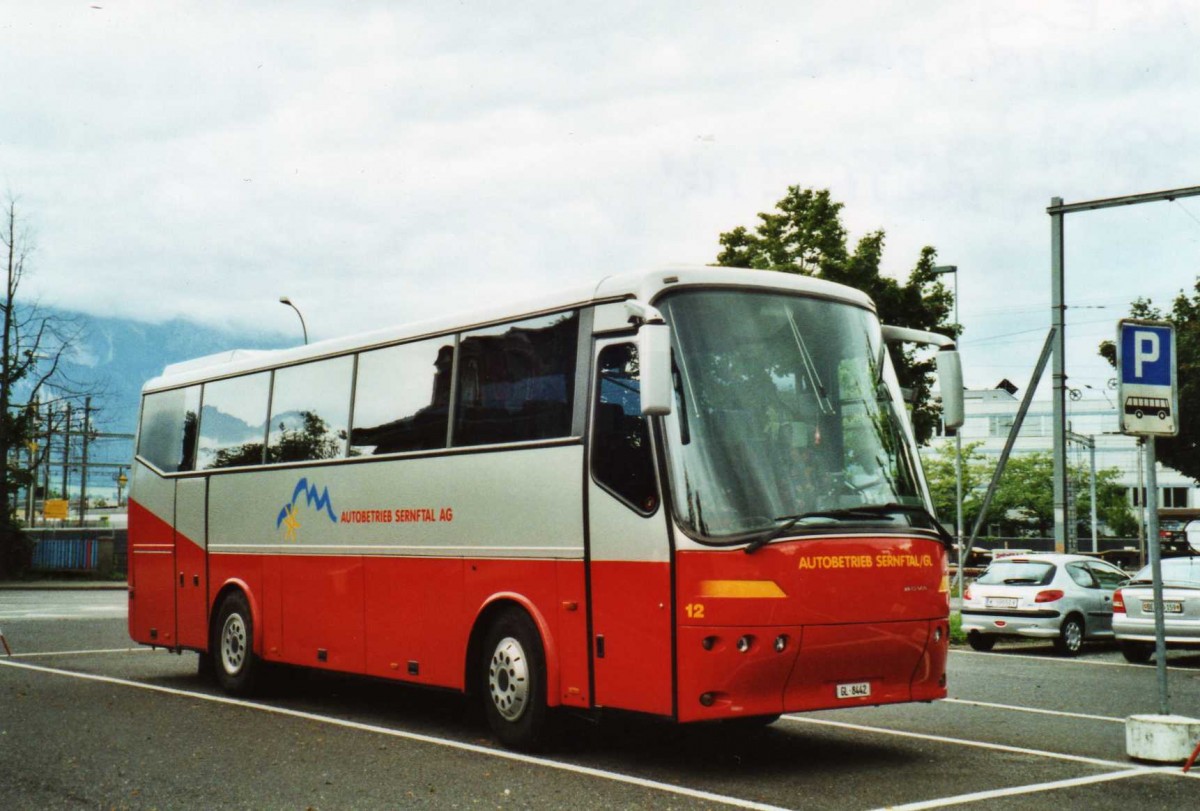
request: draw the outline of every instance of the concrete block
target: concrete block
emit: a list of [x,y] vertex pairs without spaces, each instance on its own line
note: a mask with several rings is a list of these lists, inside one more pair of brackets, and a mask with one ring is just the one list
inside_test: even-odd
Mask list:
[[1136,760],[1157,763],[1184,763],[1200,741],[1200,720],[1176,715],[1148,715],[1129,716],[1126,721],[1126,733],[1127,755]]

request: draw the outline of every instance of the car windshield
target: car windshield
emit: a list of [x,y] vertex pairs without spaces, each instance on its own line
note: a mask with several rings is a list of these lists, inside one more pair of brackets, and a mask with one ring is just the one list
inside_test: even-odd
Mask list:
[[680,291],[657,303],[672,328],[676,406],[666,421],[670,480],[677,519],[686,532],[701,540],[733,543],[758,534],[766,538],[784,525],[795,533],[870,526],[935,528],[900,390],[873,312],[837,301],[743,290]]
[[1039,586],[1049,584],[1053,578],[1056,568],[1054,564],[1042,561],[1010,561],[995,562],[977,579],[977,583],[985,585],[1022,585]]
[[[1190,557],[1168,558],[1161,561],[1162,578],[1164,586],[1191,588],[1200,588],[1200,558]],[[1131,582],[1135,584],[1148,584],[1152,582],[1151,566],[1147,565],[1137,573]]]

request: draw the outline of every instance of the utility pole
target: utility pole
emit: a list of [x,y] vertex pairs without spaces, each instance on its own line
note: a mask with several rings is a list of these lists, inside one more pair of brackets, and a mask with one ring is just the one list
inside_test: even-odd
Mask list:
[[70,497],[69,494],[69,475],[70,455],[71,433],[71,406],[68,402],[65,407],[65,419],[63,431],[63,455],[62,468],[63,498],[68,502],[68,516],[69,512]]
[[82,439],[82,458],[79,516],[79,527],[86,527],[88,460],[91,429],[90,421],[91,397],[85,397],[83,430]]
[[1067,523],[1068,473],[1066,459],[1066,406],[1065,335],[1063,327],[1065,323],[1064,258],[1065,253],[1064,222],[1066,214],[1163,201],[1173,201],[1180,198],[1200,196],[1200,185],[1162,191],[1091,200],[1073,203],[1064,203],[1061,197],[1051,197],[1051,204],[1046,210],[1051,220],[1051,309],[1052,329],[1056,330],[1053,371],[1053,397],[1054,475],[1053,479],[1055,531],[1055,548],[1057,552],[1076,551]]

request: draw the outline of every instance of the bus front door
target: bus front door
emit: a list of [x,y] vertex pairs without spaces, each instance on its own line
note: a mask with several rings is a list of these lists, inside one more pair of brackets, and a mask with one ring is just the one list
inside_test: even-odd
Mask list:
[[647,417],[640,415],[637,353],[635,344],[627,339],[598,342],[591,410],[588,491],[590,602],[595,705],[665,715],[673,715],[671,552],[657,478]]

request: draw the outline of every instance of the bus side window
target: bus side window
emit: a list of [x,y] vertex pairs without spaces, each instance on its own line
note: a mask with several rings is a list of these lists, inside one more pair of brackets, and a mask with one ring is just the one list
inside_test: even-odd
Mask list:
[[356,456],[438,449],[446,447],[454,340],[452,336],[426,340],[364,352],[359,356],[350,456]]
[[271,372],[261,372],[207,383],[204,386],[197,454],[198,468],[207,469],[263,465]]
[[194,466],[195,443],[200,403],[200,387],[196,386],[151,394],[145,396],[138,450],[138,454],[164,472],[183,472],[192,470]]
[[351,379],[353,360],[349,355],[280,369],[275,372],[271,402],[272,410],[266,459],[269,464],[339,458],[345,454],[348,432]]
[[474,445],[554,439],[570,436],[572,424],[572,403],[579,324],[579,314],[572,311],[463,333],[458,352],[458,386],[452,444],[457,447]]
[[638,512],[649,515],[654,512],[658,503],[651,446],[646,418],[640,412],[640,392],[639,369],[636,345],[628,343],[607,346],[600,353],[598,363],[598,380],[591,449],[591,470],[596,481]]

